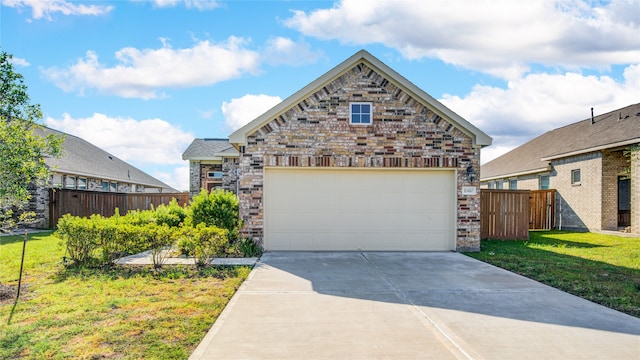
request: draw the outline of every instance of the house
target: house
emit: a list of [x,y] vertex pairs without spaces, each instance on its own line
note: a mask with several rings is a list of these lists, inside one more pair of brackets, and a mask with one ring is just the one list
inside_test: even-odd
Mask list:
[[479,180],[476,175],[479,171],[480,148],[491,144],[491,138],[363,49],[229,136],[230,143],[239,151],[239,195],[241,216],[244,222],[243,234],[254,239],[266,250],[307,250],[478,251],[480,243]]
[[563,229],[582,230],[616,230],[630,226],[633,233],[640,233],[640,187],[636,182],[640,175],[640,162],[636,156],[627,157],[627,151],[640,144],[640,103],[586,119],[548,132],[481,166],[481,188],[524,189],[556,189],[556,226]]
[[188,160],[190,172],[189,191],[192,197],[200,192],[201,188],[209,191],[220,188],[237,193],[237,174],[239,154],[237,150],[230,144],[228,139],[219,139],[206,138],[202,139],[194,139],[182,155],[182,160]]
[[61,158],[45,157],[45,162],[51,173],[50,180],[47,186],[32,186],[32,199],[28,205],[27,210],[36,212],[38,222],[33,226],[40,227],[47,227],[49,223],[49,189],[71,189],[76,190],[121,193],[178,193],[179,191],[126,162],[79,137],[68,134],[46,127],[39,127],[34,130],[34,133],[43,137],[51,134],[64,137]]

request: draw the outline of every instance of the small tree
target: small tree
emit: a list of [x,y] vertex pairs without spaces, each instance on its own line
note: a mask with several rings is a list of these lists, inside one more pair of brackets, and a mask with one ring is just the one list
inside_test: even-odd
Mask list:
[[23,83],[23,76],[13,70],[12,55],[0,50],[0,158],[2,162],[0,169],[0,231],[8,231],[17,224],[24,222],[34,214],[22,211],[31,197],[29,186],[34,183],[39,184],[45,183],[49,176],[49,171],[43,159],[47,156],[60,156],[63,138],[52,136],[43,137],[34,134],[34,129],[41,127],[42,113],[38,104],[30,104],[27,88]]

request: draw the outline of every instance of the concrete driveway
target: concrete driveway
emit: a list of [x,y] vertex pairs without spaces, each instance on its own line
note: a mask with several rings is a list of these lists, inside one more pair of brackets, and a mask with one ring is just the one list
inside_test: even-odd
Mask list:
[[310,252],[275,253],[264,255],[193,354],[192,359],[504,359],[640,359],[640,319],[617,312],[457,253],[415,253],[369,252],[319,253]]

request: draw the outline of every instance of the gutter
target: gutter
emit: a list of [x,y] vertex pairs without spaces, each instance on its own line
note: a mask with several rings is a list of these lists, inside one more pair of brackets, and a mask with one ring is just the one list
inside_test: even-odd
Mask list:
[[640,143],[640,138],[633,139],[619,142],[602,145],[580,150],[570,152],[561,154],[553,155],[546,157],[541,158],[542,161],[549,161],[572,156],[579,155],[587,153],[592,152],[618,147],[630,145]]

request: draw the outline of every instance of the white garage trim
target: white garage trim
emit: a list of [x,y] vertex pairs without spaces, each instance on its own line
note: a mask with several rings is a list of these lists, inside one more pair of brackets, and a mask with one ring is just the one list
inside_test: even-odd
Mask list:
[[299,250],[320,251],[442,251],[455,250],[457,189],[456,182],[456,171],[451,169],[309,168],[266,167],[264,171],[264,249],[275,251]]

